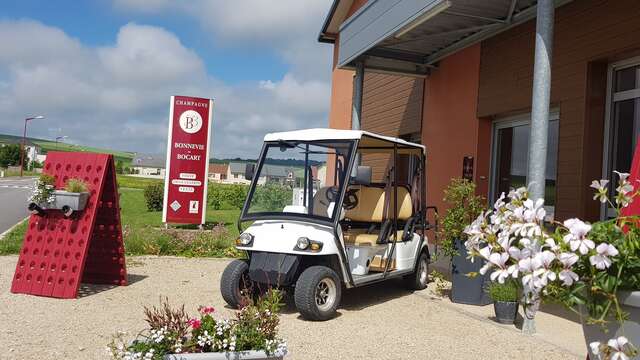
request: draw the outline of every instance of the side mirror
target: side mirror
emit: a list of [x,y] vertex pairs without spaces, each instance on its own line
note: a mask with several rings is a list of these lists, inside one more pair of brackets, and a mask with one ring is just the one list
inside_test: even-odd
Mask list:
[[244,175],[245,179],[250,180],[252,180],[254,175],[255,169],[255,164],[249,163],[247,163],[245,167],[245,171]]

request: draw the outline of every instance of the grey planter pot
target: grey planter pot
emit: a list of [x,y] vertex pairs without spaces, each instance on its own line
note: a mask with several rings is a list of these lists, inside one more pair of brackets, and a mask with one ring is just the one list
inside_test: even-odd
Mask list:
[[75,193],[69,192],[61,190],[57,190],[54,192],[55,196],[55,203],[50,207],[57,209],[62,209],[66,207],[74,211],[79,211],[84,210],[89,196],[89,192]]
[[222,352],[200,353],[170,354],[164,356],[164,360],[268,360],[283,359],[287,353],[286,351],[281,353],[276,352],[270,356],[263,351],[258,351],[250,350],[252,351],[232,352]]
[[518,302],[514,302],[494,301],[494,309],[496,317],[496,321],[503,324],[513,324],[515,321],[517,315],[519,304]]
[[476,258],[473,263],[468,258],[468,253],[463,241],[457,239],[454,244],[459,254],[458,256],[454,256],[451,261],[452,280],[451,299],[452,302],[472,305],[487,305],[492,302],[486,290],[487,286],[490,281],[489,277],[489,273],[471,278],[465,275],[471,272],[478,272],[485,263],[482,259]]
[[[630,314],[627,320],[621,325],[614,319],[609,319],[607,326],[608,332],[604,333],[599,325],[590,325],[586,324],[583,317],[582,325],[587,352],[590,354],[590,349],[589,345],[591,342],[598,341],[605,344],[609,339],[620,336],[625,336],[633,344],[637,347],[640,347],[640,291],[632,292],[620,292],[618,295],[622,310]],[[640,360],[640,355],[631,358],[635,360]],[[581,309],[582,314],[586,311]]]

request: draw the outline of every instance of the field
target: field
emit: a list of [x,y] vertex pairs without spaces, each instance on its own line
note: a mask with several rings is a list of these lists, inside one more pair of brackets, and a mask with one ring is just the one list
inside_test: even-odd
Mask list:
[[[209,257],[235,257],[240,255],[232,246],[235,239],[238,235],[236,221],[239,215],[239,210],[215,210],[209,205],[207,212],[207,223],[203,232],[193,225],[180,226],[166,230],[163,227],[161,211],[147,211],[142,188],[148,183],[161,180],[146,179],[124,176],[118,176],[123,234],[125,242],[125,250],[128,255],[165,255]],[[4,239],[0,240],[0,255],[17,254],[20,250],[26,227],[26,221],[11,231]]]

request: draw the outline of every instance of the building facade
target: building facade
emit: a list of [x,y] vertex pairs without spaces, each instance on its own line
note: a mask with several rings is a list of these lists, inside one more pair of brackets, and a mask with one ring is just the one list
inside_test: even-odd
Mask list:
[[[421,142],[427,147],[427,195],[429,203],[444,209],[443,191],[452,178],[463,176],[463,165],[471,168],[472,179],[478,186],[479,193],[493,200],[503,191],[526,184],[529,153],[529,145],[536,31],[536,1],[505,1],[489,0],[476,3],[434,0],[386,2],[378,0],[350,1],[334,1],[320,35],[320,41],[334,43],[330,128],[351,128],[353,111],[359,111],[361,127],[365,130]],[[592,199],[591,180],[603,178],[612,179],[612,170],[629,171],[633,153],[640,130],[640,61],[640,3],[632,0],[556,1],[553,32],[545,192],[547,208],[557,221],[576,216],[592,220],[607,216],[608,210]],[[358,84],[355,70],[363,66],[362,107],[354,110],[354,97]]]

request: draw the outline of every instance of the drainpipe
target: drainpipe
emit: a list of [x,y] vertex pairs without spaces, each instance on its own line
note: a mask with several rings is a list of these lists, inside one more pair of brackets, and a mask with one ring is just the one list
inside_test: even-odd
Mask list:
[[[528,169],[529,195],[532,200],[544,199],[545,190],[548,128],[549,116],[553,38],[554,15],[555,7],[554,0],[538,0],[537,7],[535,53],[533,81],[531,131],[530,136]],[[525,293],[525,316],[522,331],[529,334],[536,333],[534,318],[540,302],[539,295],[530,292],[528,297]]]
[[[351,130],[361,130],[362,101],[363,97],[364,67],[364,61],[357,61],[356,66],[355,75],[353,81],[353,87],[354,89],[352,103],[352,115]],[[360,158],[360,154],[357,154],[352,172],[352,176],[356,176],[356,172],[361,160]]]

